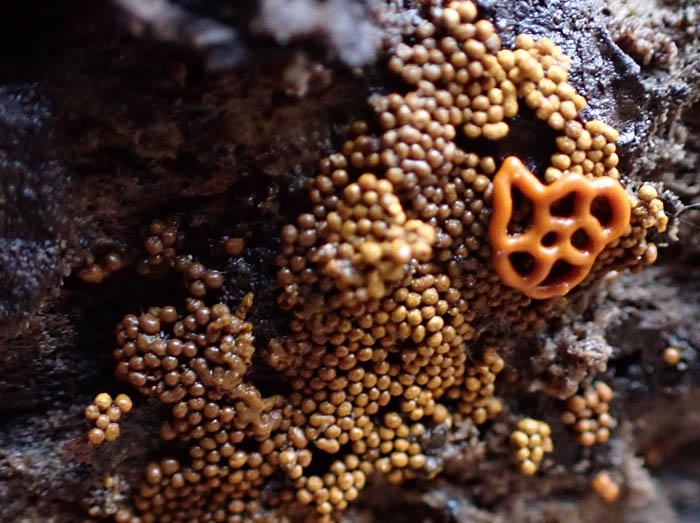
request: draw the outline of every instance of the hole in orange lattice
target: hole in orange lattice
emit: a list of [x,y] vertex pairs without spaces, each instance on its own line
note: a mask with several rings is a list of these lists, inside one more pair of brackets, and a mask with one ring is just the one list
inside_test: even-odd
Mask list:
[[561,198],[555,201],[550,207],[550,212],[553,216],[557,216],[564,217],[571,216],[574,212],[576,196],[576,192],[572,192]]
[[511,264],[513,268],[518,274],[522,276],[526,276],[534,270],[536,262],[533,256],[526,252],[514,252],[509,255],[509,259]]
[[579,228],[572,234],[571,238],[571,242],[572,246],[579,250],[585,250],[589,245],[591,240],[589,236],[583,228]]
[[558,236],[554,231],[550,231],[543,236],[541,240],[541,244],[545,247],[549,247],[555,244],[557,240]]
[[612,222],[614,214],[613,209],[607,197],[603,196],[598,196],[591,202],[591,213],[600,223],[604,227],[608,226]]
[[516,186],[512,186],[511,191],[512,204],[513,212],[507,226],[507,232],[510,236],[524,233],[528,231],[532,225],[533,221],[533,202]]
[[575,268],[573,265],[563,260],[557,260],[553,265],[548,275],[540,284],[542,286],[554,285],[566,279],[571,275]]

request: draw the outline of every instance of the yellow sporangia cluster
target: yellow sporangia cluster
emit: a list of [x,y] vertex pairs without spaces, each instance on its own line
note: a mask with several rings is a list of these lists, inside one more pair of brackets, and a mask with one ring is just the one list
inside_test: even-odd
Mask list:
[[615,420],[609,413],[609,404],[613,397],[613,390],[603,382],[597,382],[585,390],[582,394],[571,397],[566,404],[566,409],[561,416],[561,421],[565,424],[570,425],[577,434],[577,440],[581,445],[588,446],[607,441],[610,435],[610,430],[615,426]]
[[88,441],[94,445],[99,445],[105,441],[114,441],[120,436],[120,428],[118,422],[122,415],[131,411],[133,404],[129,396],[125,394],[118,394],[114,400],[108,393],[100,393],[94,399],[85,409],[85,419],[96,426],[88,432]]
[[551,427],[545,422],[529,418],[525,418],[520,420],[515,431],[511,435],[510,441],[514,448],[514,454],[517,461],[523,474],[532,475],[536,472],[545,454],[553,451],[553,443],[551,439]]
[[[353,137],[321,162],[318,175],[309,183],[310,208],[282,230],[278,261],[279,305],[290,313],[290,335],[273,340],[256,356],[251,324],[245,319],[253,297],[248,294],[235,312],[223,303],[206,305],[206,293],[222,286],[222,275],[177,252],[178,228],[159,221],[151,225],[145,245],[149,257],[139,266],[143,275],[157,275],[171,267],[182,272],[190,296],[185,316],[172,306],[153,307],[140,315],[127,315],[117,328],[117,375],[171,408],[171,420],[162,427],[162,438],[185,442],[190,457],[150,463],[134,501],[134,510],[125,508],[116,515],[119,522],[285,521],[285,516],[311,510],[320,522],[329,521],[358,496],[371,474],[379,473],[395,484],[426,472],[428,435],[435,427],[448,428],[457,420],[479,425],[498,414],[503,406],[495,396],[495,379],[505,365],[496,348],[475,343],[491,324],[501,323],[516,331],[539,327],[566,307],[566,298],[536,300],[502,283],[493,266],[488,230],[493,210],[493,178],[503,159],[479,155],[477,139],[500,140],[510,133],[509,121],[524,104],[557,132],[557,151],[538,179],[548,185],[570,174],[618,179],[615,129],[597,120],[584,122],[579,115],[587,103],[567,81],[570,59],[550,39],[518,35],[515,50],[504,49],[491,21],[477,19],[477,9],[472,2],[452,2],[444,8],[431,10],[434,19],[415,28],[415,44],[398,46],[388,66],[405,81],[406,90],[375,98],[376,123],[354,122]],[[629,197],[633,211],[629,230],[603,249],[584,284],[596,281],[612,269],[637,268],[655,259],[655,246],[644,240],[649,228],[664,229],[663,203],[646,188]],[[603,439],[610,391],[600,384],[569,405],[582,441]],[[542,454],[552,449],[548,424],[525,419],[513,443],[520,447],[522,471],[534,473]],[[278,372],[289,392],[264,397],[247,375],[254,358]],[[532,209],[523,201],[514,213],[511,229],[524,232]],[[245,248],[242,239],[230,238],[223,247],[232,256]]]

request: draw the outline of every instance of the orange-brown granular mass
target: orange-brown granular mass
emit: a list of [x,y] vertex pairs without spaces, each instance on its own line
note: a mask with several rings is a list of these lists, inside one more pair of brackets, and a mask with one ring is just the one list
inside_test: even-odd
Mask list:
[[[476,7],[469,2],[454,2],[416,30],[416,45],[400,45],[388,64],[413,90],[376,97],[377,127],[364,121],[353,124],[354,137],[321,163],[320,175],[310,184],[311,208],[283,230],[279,263],[280,305],[292,312],[291,336],[271,342],[265,354],[270,365],[285,374],[302,397],[348,402],[348,428],[357,416],[369,416],[371,427],[390,405],[399,404],[396,414],[408,422],[448,423],[468,415],[476,425],[499,413],[501,403],[493,396],[495,375],[504,364],[490,348],[475,362],[465,350],[465,342],[476,339],[479,321],[497,319],[517,329],[536,327],[565,307],[567,301],[546,299],[566,293],[582,282],[589,284],[614,268],[636,267],[653,261],[654,247],[644,242],[645,229],[663,226],[656,198],[645,188],[637,199],[618,183],[615,129],[599,121],[582,122],[579,113],[587,103],[567,81],[570,59],[548,39],[519,35],[514,51],[503,49],[491,22],[477,19]],[[549,168],[526,179],[517,208],[505,209],[499,203],[511,198],[511,179],[501,191],[495,187],[501,162],[456,145],[475,138],[501,139],[511,132],[507,120],[517,114],[522,102],[559,134]],[[488,230],[495,225],[502,235],[522,244],[537,232],[538,263],[543,264],[539,280],[525,288],[503,277]],[[334,454],[350,440],[355,454],[365,459],[382,455],[380,442],[370,437],[369,449],[380,447],[368,455],[366,442],[357,443],[339,426],[337,446],[319,433],[320,450]],[[393,481],[408,477],[382,456],[373,466]],[[541,245],[550,230],[561,236],[550,245]],[[330,424],[339,406],[331,401],[327,408]],[[372,397],[362,380],[368,377],[377,390]],[[569,272],[559,270],[558,260],[570,264]]]
[[154,277],[161,277],[170,269],[175,259],[178,240],[178,229],[174,223],[168,224],[160,220],[155,220],[148,227],[147,235],[144,239],[143,244],[147,257],[140,262],[137,267],[138,272],[143,276]]
[[[284,521],[284,516],[311,510],[322,523],[335,517],[358,496],[372,473],[396,484],[426,472],[426,434],[437,427],[448,431],[455,421],[478,426],[502,412],[495,379],[507,363],[490,344],[479,342],[487,324],[518,330],[540,327],[566,307],[567,299],[552,296],[597,282],[612,269],[638,269],[656,259],[656,247],[645,240],[648,230],[666,228],[663,204],[653,188],[644,185],[635,194],[618,183],[617,131],[599,120],[584,121],[580,115],[587,102],[568,81],[569,58],[550,39],[519,35],[514,50],[504,49],[491,21],[480,19],[472,2],[451,2],[444,8],[431,9],[432,20],[416,28],[414,45],[400,44],[387,64],[406,84],[404,91],[374,98],[375,122],[354,122],[353,137],[321,162],[318,175],[309,182],[310,207],[282,229],[278,264],[279,306],[290,313],[289,334],[272,340],[261,352],[261,359],[286,382],[291,392],[264,397],[246,375],[256,353],[251,324],[244,318],[253,298],[249,294],[235,312],[224,304],[206,305],[206,292],[221,287],[221,273],[209,274],[201,264],[178,252],[178,229],[159,221],[150,226],[142,272],[155,275],[172,267],[182,272],[190,295],[184,317],[172,305],[125,317],[117,329],[117,375],[171,407],[171,420],[162,427],[163,439],[186,442],[188,460],[167,459],[150,464],[134,502],[135,511],[124,508],[117,521]],[[552,229],[575,247],[577,230],[582,228],[590,243],[580,245],[585,260],[554,256],[587,268],[554,292],[529,292],[501,276],[489,228],[522,242],[533,222],[539,249]],[[556,132],[556,151],[543,171],[530,174],[517,202],[499,184],[504,159],[478,154],[478,139],[499,140],[511,133],[509,122],[524,104]],[[600,384],[568,407],[581,441],[604,440],[610,389]],[[534,473],[543,453],[551,451],[548,424],[525,419],[514,441],[524,473]],[[582,210],[576,200],[563,225],[557,216],[557,202],[571,193],[591,207]],[[226,242],[225,251],[236,256],[245,246],[238,240]],[[610,201],[595,209],[595,198],[603,193]]]

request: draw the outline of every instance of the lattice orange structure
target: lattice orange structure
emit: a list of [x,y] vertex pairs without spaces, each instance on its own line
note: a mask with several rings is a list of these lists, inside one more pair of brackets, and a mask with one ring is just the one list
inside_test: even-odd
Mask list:
[[[550,185],[544,185],[530,172],[518,158],[511,156],[506,159],[493,180],[493,215],[489,229],[495,268],[504,283],[535,299],[543,299],[565,295],[587,276],[596,258],[605,247],[624,233],[630,222],[631,207],[627,193],[617,180],[610,177],[589,178],[577,173],[568,173]],[[514,202],[520,195],[532,203],[532,211],[517,217],[513,210],[528,209],[526,201]]]

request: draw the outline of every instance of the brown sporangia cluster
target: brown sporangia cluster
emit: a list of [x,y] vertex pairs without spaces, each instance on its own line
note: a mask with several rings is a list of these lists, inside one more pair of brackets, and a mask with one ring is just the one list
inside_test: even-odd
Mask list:
[[[128,381],[144,395],[155,397],[171,408],[171,420],[161,427],[162,439],[186,441],[190,458],[186,464],[172,458],[148,464],[145,479],[134,498],[135,515],[125,508],[117,516],[116,521],[174,521],[185,522],[208,521],[243,521],[249,515],[262,514],[261,491],[266,479],[274,473],[280,463],[280,453],[288,447],[294,409],[279,395],[263,398],[255,386],[246,381],[246,374],[255,352],[251,324],[244,319],[252,303],[253,294],[247,294],[234,312],[221,302],[210,307],[193,298],[187,298],[187,313],[183,318],[174,307],[153,307],[139,316],[127,315],[117,327],[116,375]],[[301,451],[295,456],[302,462],[310,461],[310,452]]]
[[659,197],[658,192],[652,185],[643,184],[639,189],[637,194],[638,198],[633,207],[632,213],[640,222],[641,226],[645,229],[650,229],[654,228],[661,232],[666,231],[669,219],[664,210],[664,206],[662,201]]
[[[478,322],[497,319],[519,328],[537,327],[567,304],[565,300],[535,300],[503,284],[491,268],[492,249],[487,234],[493,208],[493,177],[498,169],[497,159],[459,148],[456,137],[501,139],[510,131],[507,121],[523,102],[559,133],[550,166],[541,174],[539,183],[551,184],[574,174],[592,179],[605,176],[618,185],[617,130],[599,121],[582,122],[579,113],[587,103],[566,80],[570,59],[548,39],[519,35],[515,51],[500,49],[500,41],[490,21],[476,19],[476,8],[469,2],[455,2],[436,12],[434,23],[423,24],[415,31],[416,45],[400,45],[388,65],[415,89],[405,94],[394,93],[374,100],[378,127],[358,121],[351,128],[356,137],[321,162],[319,174],[310,185],[311,209],[283,229],[278,280],[283,290],[278,303],[293,314],[290,337],[273,341],[265,352],[269,365],[285,374],[302,397],[324,400],[336,393],[354,408],[361,397],[362,414],[382,414],[395,396],[403,420],[436,424],[430,414],[446,408],[445,424],[453,421],[454,414],[471,415],[474,422],[483,422],[501,409],[493,395],[492,377],[504,364],[488,350],[471,360],[463,344],[478,337]],[[644,243],[648,215],[660,217],[649,200],[628,195],[627,210],[635,208],[630,224],[603,248],[586,281],[595,281],[612,269],[653,262],[654,246]],[[373,397],[354,394],[354,376],[365,376],[369,370],[389,378]],[[341,426],[335,444],[324,434],[319,436],[317,448],[332,455],[338,453],[348,439]],[[604,199],[589,211],[604,225],[609,221],[611,203]],[[523,202],[509,226],[516,230],[527,230],[528,210]],[[554,210],[564,216],[576,205],[564,195]],[[328,413],[337,418],[337,404],[330,403]]]
[[[428,435],[436,428],[448,430],[455,421],[480,425],[502,411],[494,380],[506,363],[492,346],[476,342],[490,325],[502,324],[514,331],[540,327],[567,306],[567,298],[537,299],[503,283],[493,266],[493,250],[488,234],[493,212],[493,180],[503,159],[479,155],[477,139],[500,140],[511,131],[508,121],[524,103],[557,132],[557,151],[546,169],[533,175],[546,186],[572,175],[618,179],[615,129],[599,121],[584,121],[579,114],[587,102],[567,81],[570,59],[550,39],[518,35],[515,50],[504,49],[491,21],[477,19],[476,5],[467,1],[429,9],[433,20],[416,27],[415,44],[398,46],[388,66],[404,80],[407,89],[373,99],[377,122],[354,122],[353,137],[321,162],[318,175],[309,183],[310,208],[282,230],[278,263],[279,306],[290,313],[289,335],[273,339],[257,358],[251,325],[245,318],[253,296],[247,295],[235,312],[223,303],[207,305],[207,291],[221,287],[222,277],[183,253],[177,225],[156,221],[150,227],[144,244],[149,257],[139,266],[142,275],[159,276],[171,269],[181,271],[190,294],[184,316],[172,306],[153,307],[140,315],[127,315],[117,328],[117,375],[145,394],[171,406],[171,420],[162,426],[162,438],[184,442],[190,457],[150,463],[131,509],[125,508],[115,515],[118,522],[285,521],[285,516],[311,511],[321,523],[333,519],[357,496],[375,472],[396,484],[426,472]],[[592,284],[613,269],[638,268],[655,259],[655,246],[644,239],[650,228],[664,229],[663,203],[646,188],[629,195],[630,225],[601,251],[582,285]],[[569,401],[565,422],[574,424],[582,444],[605,439],[612,422],[606,408],[613,392],[601,383]],[[548,424],[524,419],[513,437],[524,473],[534,473],[542,456],[552,448]],[[254,357],[278,373],[291,392],[264,397],[246,376]],[[534,202],[520,201],[508,226],[509,233],[527,232]],[[241,238],[227,238],[222,247],[232,257],[245,248]],[[604,200],[592,214],[603,223],[611,211]],[[575,205],[564,197],[554,210],[566,214]]]
[[177,245],[182,241],[179,237],[177,224],[175,222],[167,223],[161,220],[154,220],[148,227],[143,240],[143,247],[146,252],[146,257],[139,262],[137,266],[137,270],[139,274],[145,277],[158,278],[165,276],[174,264],[177,253]]
[[[601,278],[612,269],[620,271],[624,269],[628,269],[633,272],[639,272],[644,266],[652,264],[656,261],[658,253],[656,245],[646,239],[648,233],[653,230],[660,232],[666,231],[669,219],[664,210],[663,202],[658,196],[657,190],[649,185],[642,185],[636,193],[631,196],[631,217],[629,229],[622,237],[612,242],[598,256],[589,277],[583,283],[584,285]],[[606,212],[603,208],[600,212]]]
[[607,441],[610,435],[610,431],[615,425],[615,420],[609,413],[609,404],[613,397],[613,390],[603,382],[597,382],[585,389],[582,394],[571,397],[566,403],[566,409],[561,416],[561,420],[565,425],[570,425],[577,434],[577,440],[581,445],[588,446]]
[[510,441],[514,449],[514,455],[523,474],[532,475],[536,472],[545,454],[553,451],[553,443],[551,437],[551,427],[545,422],[529,418],[523,418],[518,422],[517,429],[511,435]]
[[223,284],[223,276],[219,271],[206,268],[202,263],[195,261],[191,255],[178,254],[178,247],[182,242],[183,236],[179,231],[176,222],[167,223],[161,220],[154,220],[149,226],[143,245],[148,257],[140,261],[136,268],[140,275],[157,279],[163,278],[173,269],[182,274],[183,283],[190,295],[196,298],[203,298],[210,291],[219,289]]
[[118,422],[122,415],[131,411],[132,407],[132,401],[128,395],[124,394],[119,394],[113,399],[108,393],[100,393],[94,398],[93,402],[86,407],[85,412],[85,417],[88,422],[95,425],[88,433],[88,441],[93,445],[99,445],[106,441],[110,442],[116,440],[120,434],[120,428]]
[[96,261],[92,255],[89,255],[85,265],[78,273],[78,277],[86,283],[101,283],[105,278],[110,276],[115,272],[121,269],[123,265],[123,261],[121,255],[116,252],[110,252],[105,255]]

